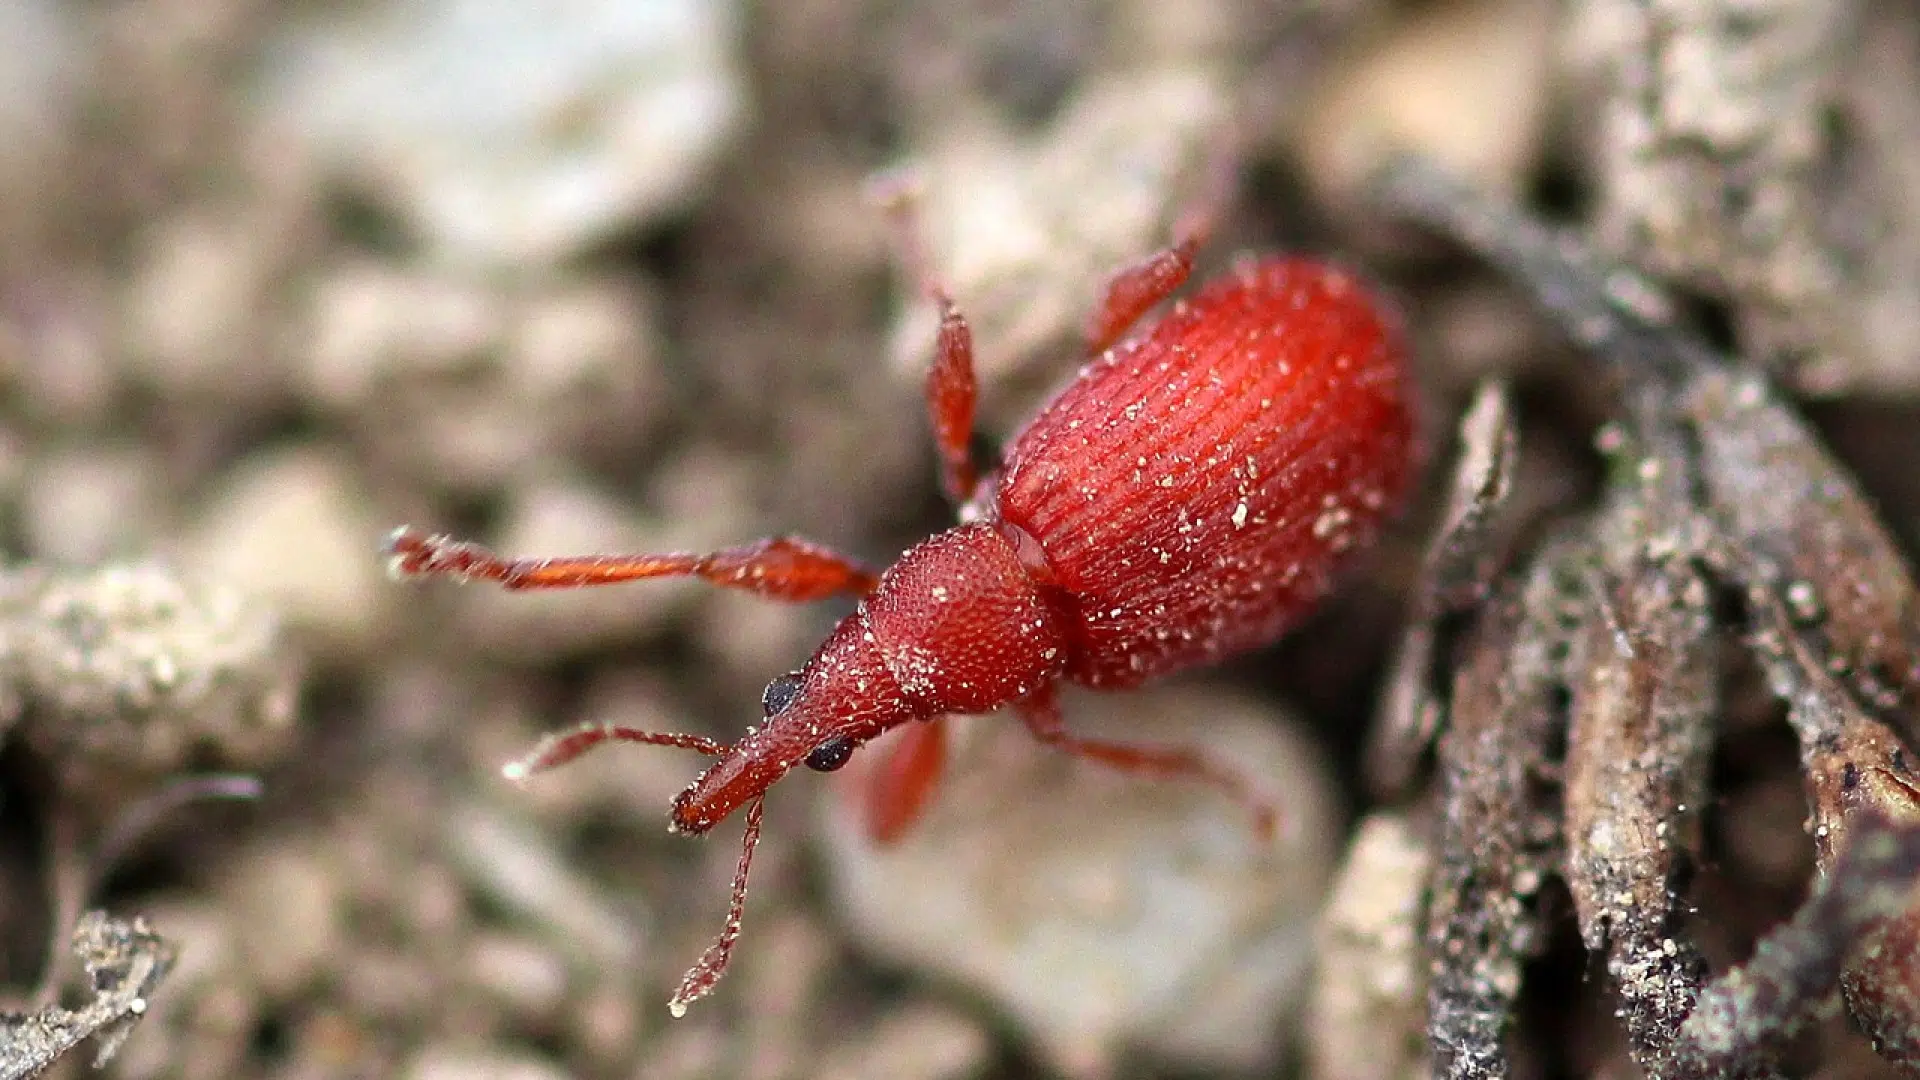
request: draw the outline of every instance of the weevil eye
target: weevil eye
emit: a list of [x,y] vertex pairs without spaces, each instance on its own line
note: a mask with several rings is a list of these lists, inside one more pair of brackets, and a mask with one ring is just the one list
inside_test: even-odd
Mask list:
[[845,765],[853,754],[854,744],[850,739],[842,736],[836,736],[820,744],[805,759],[806,766],[814,771],[823,772],[832,772]]
[[789,673],[775,678],[768,684],[763,693],[763,715],[768,718],[774,717],[789,708],[797,697],[802,685],[802,680],[798,673]]

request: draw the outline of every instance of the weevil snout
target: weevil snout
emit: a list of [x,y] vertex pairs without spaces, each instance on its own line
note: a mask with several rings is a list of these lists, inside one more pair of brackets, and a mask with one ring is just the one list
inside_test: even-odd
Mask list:
[[670,830],[678,834],[699,835],[707,832],[741,806],[761,796],[790,767],[769,759],[760,732],[742,740],[701,774],[692,785],[675,797],[670,810]]
[[[765,737],[764,732],[750,735],[701,774],[691,786],[675,797],[670,810],[670,829],[677,834],[698,835],[707,832],[741,806],[764,795],[769,788],[796,765],[804,762],[811,766],[820,755],[820,750],[806,741]],[[823,744],[833,753],[851,754],[853,739],[837,735],[828,737]],[[832,752],[833,746],[845,749]]]
[[803,671],[774,678],[762,698],[763,722],[729,747],[671,805],[670,826],[675,833],[704,834],[736,810],[758,798],[797,765],[824,772],[842,767],[859,745],[908,716],[910,711],[873,655],[862,617],[852,617],[838,629]]
[[705,811],[694,802],[695,788],[689,787],[674,798],[670,808],[669,831],[681,835],[699,835],[711,830],[718,819]]

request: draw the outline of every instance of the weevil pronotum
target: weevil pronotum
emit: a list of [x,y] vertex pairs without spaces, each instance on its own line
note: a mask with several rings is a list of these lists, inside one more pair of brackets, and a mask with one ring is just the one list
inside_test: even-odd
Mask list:
[[670,1006],[677,1016],[720,980],[737,937],[766,791],[797,764],[832,772],[863,744],[896,727],[867,798],[868,821],[878,839],[900,835],[925,803],[943,766],[942,716],[1011,707],[1044,745],[1128,771],[1209,782],[1249,807],[1264,834],[1274,827],[1272,805],[1238,770],[1198,749],[1124,744],[1068,732],[1054,692],[1060,682],[1117,690],[1271,643],[1316,607],[1351,554],[1368,546],[1409,490],[1417,459],[1412,387],[1402,342],[1377,301],[1349,274],[1314,260],[1253,257],[1130,335],[1143,316],[1183,286],[1212,227],[1218,198],[1205,199],[1177,225],[1173,244],[1112,276],[1087,330],[1087,362],[1007,445],[1000,465],[988,468],[970,453],[977,397],[970,326],[919,250],[907,185],[885,189],[900,261],[941,313],[925,395],[945,489],[962,522],[905,551],[884,573],[809,541],[787,537],[709,553],[524,559],[500,557],[477,545],[402,528],[386,544],[396,575],[489,579],[513,590],[566,588],[684,575],[794,603],[847,594],[860,600],[799,671],[773,679],[762,697],[763,722],[732,744],[698,736],[594,725],[553,736],[505,771],[514,779],[561,764],[610,739],[678,747],[718,758],[671,806],[673,831],[700,835],[744,805],[745,834],[724,931],[684,978]]

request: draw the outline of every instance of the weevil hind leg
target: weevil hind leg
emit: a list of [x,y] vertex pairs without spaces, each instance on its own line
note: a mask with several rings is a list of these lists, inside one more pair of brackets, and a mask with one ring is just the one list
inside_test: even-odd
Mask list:
[[403,528],[393,532],[384,548],[395,577],[449,576],[464,580],[489,580],[511,590],[545,590],[580,588],[655,578],[698,577],[714,585],[752,592],[782,602],[809,602],[839,595],[864,596],[876,586],[879,574],[858,561],[826,547],[797,537],[778,537],[707,553],[624,554],[549,558],[506,558],[474,543]]
[[1160,778],[1199,782],[1211,785],[1246,808],[1253,816],[1256,833],[1263,843],[1272,840],[1279,820],[1278,808],[1244,773],[1198,750],[1177,746],[1151,745],[1082,738],[1068,732],[1056,690],[1047,687],[1017,704],[1016,710],[1032,736],[1050,748],[1124,772]]

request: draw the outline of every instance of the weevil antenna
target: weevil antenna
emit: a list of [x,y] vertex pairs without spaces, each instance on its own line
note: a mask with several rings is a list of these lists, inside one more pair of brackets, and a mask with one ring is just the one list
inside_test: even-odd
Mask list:
[[723,757],[730,748],[727,744],[701,736],[677,733],[658,733],[603,723],[587,723],[570,730],[548,734],[526,755],[502,766],[502,775],[510,781],[521,781],[536,773],[563,765],[605,742],[624,741],[694,750],[712,757]]
[[675,1018],[684,1016],[690,1004],[708,994],[724,975],[740,933],[750,866],[760,834],[764,797],[759,797],[749,805],[745,822],[742,850],[733,881],[728,915],[722,933],[687,973],[669,1004],[669,1010]]

